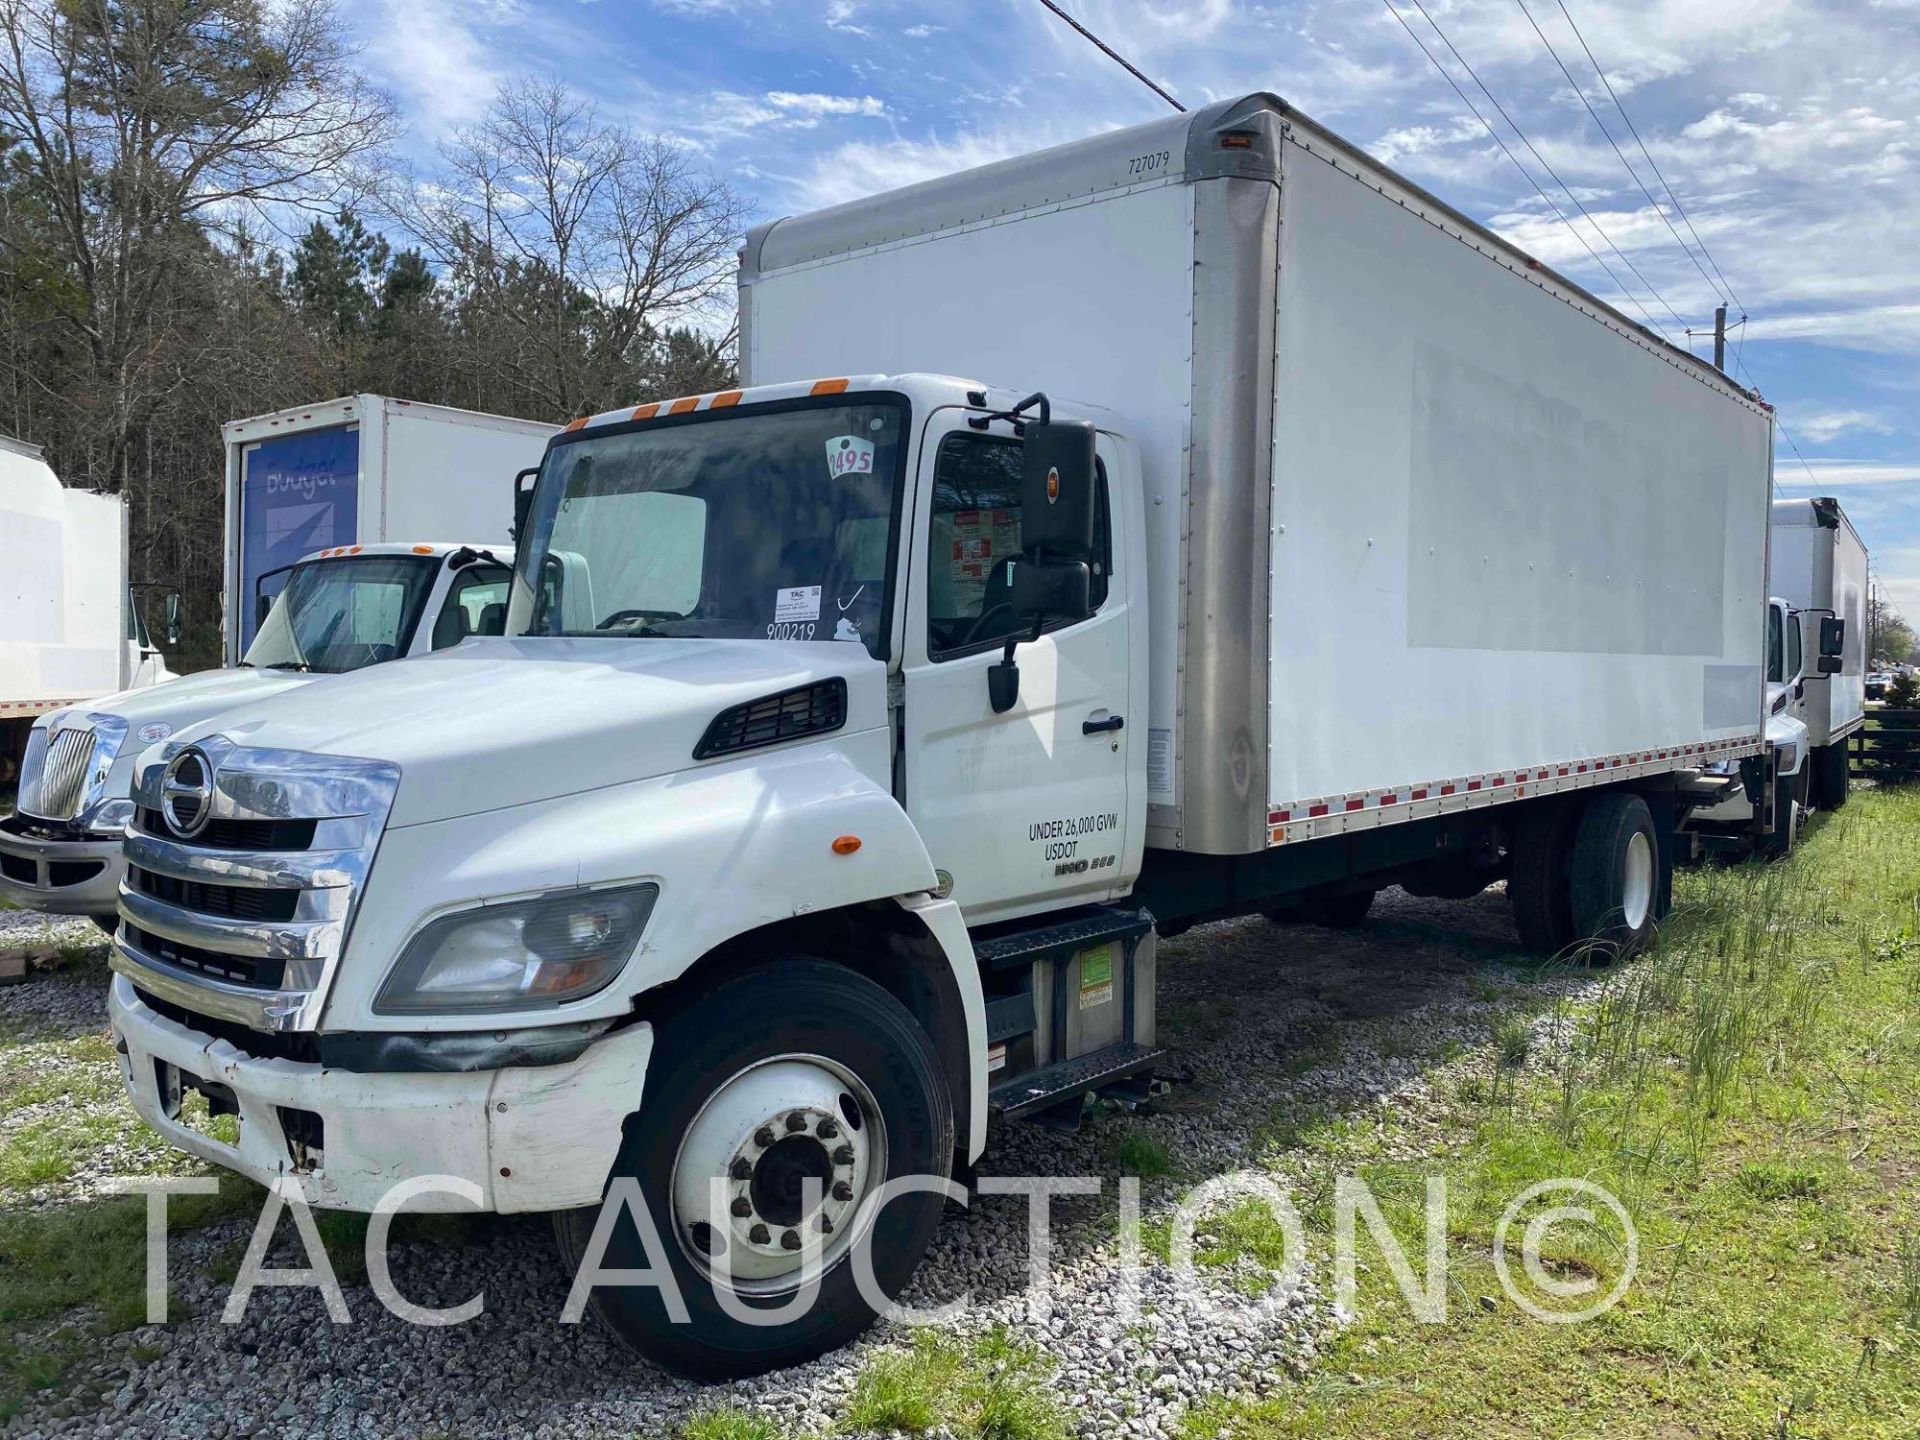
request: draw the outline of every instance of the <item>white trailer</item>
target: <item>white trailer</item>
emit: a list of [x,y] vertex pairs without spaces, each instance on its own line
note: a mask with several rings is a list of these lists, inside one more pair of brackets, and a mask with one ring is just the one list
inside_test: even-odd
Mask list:
[[223,627],[226,663],[237,664],[258,627],[262,600],[270,600],[277,588],[271,577],[310,553],[335,547],[457,535],[505,541],[511,520],[511,476],[537,463],[556,425],[366,394],[229,422],[223,427],[226,449],[225,623]]
[[1811,804],[1818,809],[1834,809],[1846,803],[1849,782],[1848,737],[1864,725],[1867,634],[1868,551],[1836,498],[1776,500],[1771,509],[1770,589],[1793,609],[1803,630],[1803,652],[1809,658],[1796,713],[1808,729]]
[[[369,1210],[405,1175],[457,1176],[485,1209],[560,1211],[563,1257],[653,1279],[594,1289],[594,1313],[647,1356],[695,1375],[738,1374],[820,1355],[868,1323],[875,1286],[903,1288],[935,1228],[950,1167],[982,1153],[989,1115],[1075,1117],[1089,1092],[1136,1087],[1155,1064],[1154,937],[1212,917],[1257,913],[1356,924],[1381,885],[1465,897],[1505,879],[1523,948],[1644,945],[1664,911],[1678,824],[1762,755],[1771,415],[1756,399],[1265,94],[755,230],[741,259],[744,388],[623,407],[575,422],[547,448],[520,537],[506,635],[271,699],[177,734],[142,760],[110,1007],[135,1108],[172,1143],[265,1182],[296,1175],[317,1204]],[[239,1107],[237,1146],[182,1122],[180,1093],[203,1087]],[[208,821],[282,825],[275,853],[244,857],[195,836]],[[235,888],[299,888],[295,922],[239,921]],[[652,1226],[594,1223],[607,1195],[646,1206]]]
[[168,678],[164,660],[149,638],[129,588],[127,514],[122,498],[64,488],[37,446],[0,435],[0,598],[6,619],[0,627],[0,773],[10,774],[26,727],[39,717],[59,707]]

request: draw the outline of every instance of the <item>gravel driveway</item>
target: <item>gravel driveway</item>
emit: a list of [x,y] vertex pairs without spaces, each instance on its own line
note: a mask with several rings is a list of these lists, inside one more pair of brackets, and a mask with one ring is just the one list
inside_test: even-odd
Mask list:
[[[1177,1289],[1167,1266],[1149,1261],[1142,1322],[1125,1327],[1114,1313],[1116,1149],[1124,1137],[1143,1137],[1171,1161],[1173,1175],[1144,1182],[1144,1213],[1150,1229],[1198,1179],[1255,1166],[1285,1183],[1316,1160],[1311,1147],[1276,1134],[1275,1119],[1312,1114],[1366,1127],[1392,1116],[1396,1146],[1409,1155],[1445,1141],[1454,1071],[1486,1064],[1491,1020],[1523,985],[1531,1006],[1602,983],[1588,976],[1508,969],[1516,939],[1500,891],[1466,902],[1426,901],[1387,891],[1364,927],[1347,934],[1254,919],[1201,928],[1161,946],[1160,1033],[1186,1076],[1151,1115],[1101,1112],[1072,1137],[1017,1124],[993,1129],[981,1175],[1101,1175],[1103,1197],[1054,1203],[1054,1311],[1044,1319],[1028,1313],[1025,1198],[985,1197],[949,1213],[909,1300],[929,1304],[972,1292],[967,1331],[1000,1322],[1059,1361],[1056,1388],[1085,1436],[1168,1436],[1199,1397],[1263,1390],[1310,1365],[1335,1319],[1312,1270],[1279,1307],[1248,1325],[1246,1262],[1201,1271],[1225,1315]],[[835,1423],[867,1354],[908,1341],[903,1327],[880,1327],[849,1348],[805,1367],[727,1386],[698,1389],[628,1359],[592,1326],[557,1323],[566,1293],[543,1219],[478,1217],[395,1240],[392,1274],[402,1293],[421,1305],[453,1305],[484,1288],[485,1314],[467,1325],[416,1329],[389,1316],[363,1282],[345,1285],[352,1324],[333,1325],[313,1289],[259,1289],[243,1324],[219,1322],[227,1290],[207,1269],[243,1243],[250,1223],[231,1221],[172,1240],[176,1321],[99,1340],[96,1357],[11,1420],[10,1435],[319,1436],[451,1433],[541,1437],[667,1435],[692,1411],[726,1404],[762,1414],[794,1433],[820,1433]],[[85,967],[85,984],[58,973],[0,992],[0,1024],[73,1030],[103,1025],[98,966]],[[37,1203],[87,1203],[79,1188]]]

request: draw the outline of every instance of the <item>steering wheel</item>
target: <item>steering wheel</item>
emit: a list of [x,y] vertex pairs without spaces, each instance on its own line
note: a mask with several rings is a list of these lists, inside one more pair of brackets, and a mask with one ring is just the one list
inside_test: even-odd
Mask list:
[[981,632],[989,620],[1003,612],[1012,613],[1012,602],[1001,602],[987,608],[972,624],[956,648],[970,645],[981,638]]
[[605,630],[630,621],[637,620],[649,622],[657,620],[674,620],[685,618],[676,613],[638,608],[625,608],[611,613],[596,623],[595,630]]

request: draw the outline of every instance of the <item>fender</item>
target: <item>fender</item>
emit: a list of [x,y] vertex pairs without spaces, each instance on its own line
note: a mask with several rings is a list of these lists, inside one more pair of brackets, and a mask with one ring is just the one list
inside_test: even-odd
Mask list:
[[[933,891],[935,868],[910,819],[877,777],[888,774],[886,732],[877,728],[753,754],[646,780],[453,819],[390,829],[383,838],[326,1011],[327,1029],[499,1029],[625,1015],[634,996],[674,978],[728,939],[793,916]],[[640,945],[617,982],[593,997],[555,1009],[439,1018],[375,1016],[371,999],[413,932],[432,918],[452,910],[566,887],[646,880],[661,888]],[[943,917],[934,933],[951,956],[954,945]]]
[[969,1164],[977,1160],[985,1148],[988,1105],[987,1035],[984,998],[977,961],[959,905],[950,899],[935,899],[930,893],[901,897],[899,904],[920,919],[945,956],[961,999],[967,1028],[967,1057],[970,1097],[968,1135],[964,1143]]

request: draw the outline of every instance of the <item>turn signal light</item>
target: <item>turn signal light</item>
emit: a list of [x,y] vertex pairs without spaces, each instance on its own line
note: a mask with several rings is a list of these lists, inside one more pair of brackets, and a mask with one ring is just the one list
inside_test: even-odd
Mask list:
[[834,853],[838,855],[849,855],[858,851],[862,845],[860,837],[852,835],[842,835],[833,841],[831,847]]

